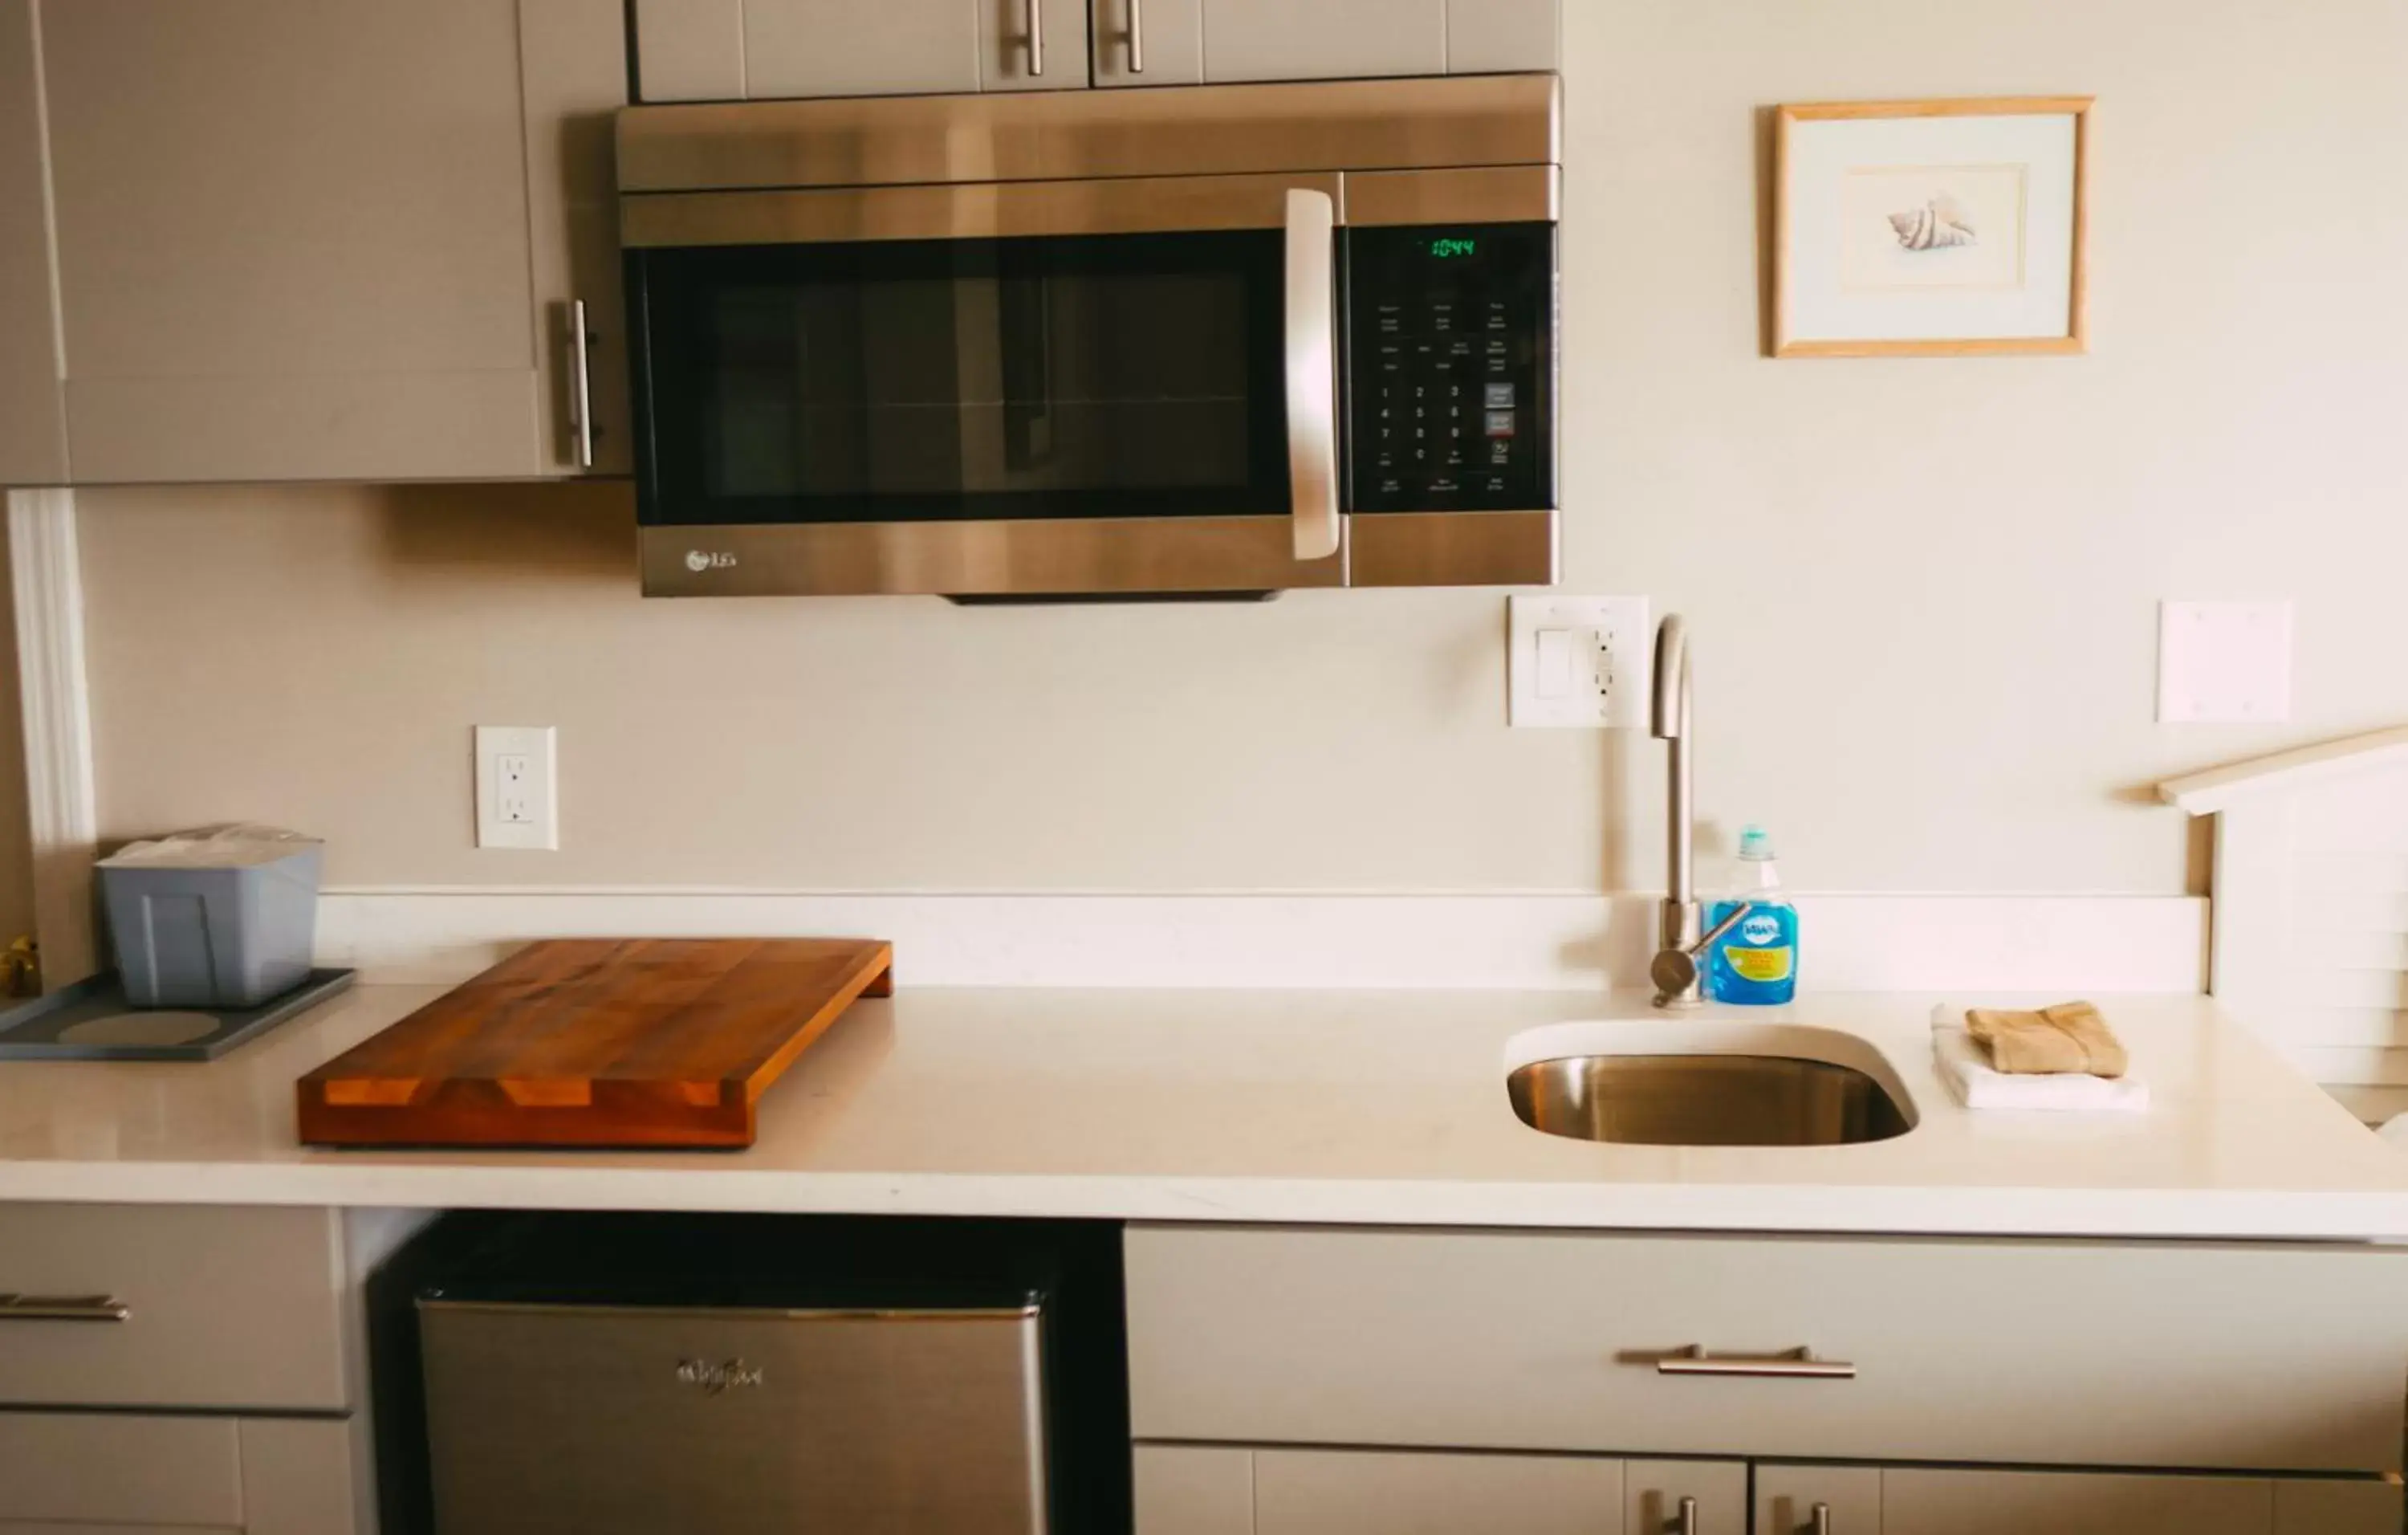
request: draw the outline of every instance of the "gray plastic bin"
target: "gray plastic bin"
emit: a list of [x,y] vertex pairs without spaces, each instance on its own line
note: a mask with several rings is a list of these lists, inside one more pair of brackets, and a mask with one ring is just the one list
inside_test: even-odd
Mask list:
[[264,827],[239,826],[188,833],[130,846],[97,866],[123,993],[136,1007],[254,1007],[301,984],[310,973],[323,846],[313,839]]

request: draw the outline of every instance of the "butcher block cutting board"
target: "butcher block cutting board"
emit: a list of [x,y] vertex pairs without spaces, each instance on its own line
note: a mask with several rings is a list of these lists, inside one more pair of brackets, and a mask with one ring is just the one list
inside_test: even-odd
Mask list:
[[892,994],[892,946],[882,941],[839,940],[607,940],[538,941],[301,1079],[298,1130],[303,1143],[333,1146],[637,1147],[742,1148],[754,1142],[759,1097],[859,997]]

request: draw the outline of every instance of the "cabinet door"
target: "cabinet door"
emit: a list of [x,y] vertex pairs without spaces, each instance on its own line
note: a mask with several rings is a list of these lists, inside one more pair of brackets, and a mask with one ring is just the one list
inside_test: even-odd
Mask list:
[[82,0],[45,7],[43,35],[55,194],[70,452],[79,481],[502,477],[535,473],[539,432],[517,11],[508,0]]
[[977,92],[982,88],[982,9],[998,0],[743,0],[743,93],[751,99]]
[[1452,74],[1550,71],[1559,68],[1560,53],[1558,0],[1448,0],[1447,31],[1447,71]]
[[[1625,1495],[1623,1528],[1627,1535],[1749,1535],[1748,1470],[1742,1461],[1627,1461],[1624,1470]],[[1684,1505],[1692,1499],[1695,1505],[1694,1524],[1684,1525]]]
[[1254,1535],[1615,1535],[1624,1529],[1622,1466],[1618,1461],[1593,1458],[1369,1452],[1266,1451],[1254,1456]]
[[1204,78],[1214,82],[1393,76],[1431,76],[1446,74],[1447,19],[1444,0],[1203,0]]
[[1766,1462],[1756,1467],[1754,1535],[1883,1535],[1883,1471],[1875,1467],[1790,1466]]
[[[179,1525],[232,1529],[243,1524],[244,1498],[240,1424],[229,1418],[75,1413],[55,1414],[0,1412],[0,1520],[28,1524]],[[348,1529],[349,1519],[332,1528]]]
[[[518,0],[535,309],[539,327],[538,394],[544,425],[538,471],[549,475],[629,475],[633,466],[626,321],[617,226],[614,115],[628,100],[625,29],[622,0]],[[581,303],[586,335],[573,328]]]
[[[1083,89],[1089,85],[1089,8],[1086,0],[979,0],[981,88],[989,92]],[[1032,21],[1041,37],[1041,50],[1032,40]]]
[[2043,1529],[2053,1535],[2128,1535],[2135,1531],[2180,1531],[2184,1535],[2272,1535],[2274,1488],[2271,1481],[2228,1477],[1890,1469],[1881,1470],[1880,1528],[1884,1535],[2026,1535]]
[[1254,1453],[1248,1449],[1212,1446],[1140,1444],[1134,1448],[1134,1535],[1254,1535]]
[[366,1437],[355,1437],[355,1425],[346,1420],[246,1419],[239,1424],[245,1535],[349,1535],[362,1524],[366,1477],[354,1475],[354,1456],[367,1455]]
[[41,105],[33,0],[0,0],[0,487],[62,483],[68,478],[63,395],[57,358],[50,222],[43,182]]
[[1095,85],[1101,87],[1195,84],[1203,81],[1203,0],[1093,0],[1092,74]]
[[2398,1535],[2408,1527],[2408,1506],[2403,1506],[2403,1489],[2398,1485],[2369,1481],[2299,1480],[2282,1480],[2274,1483],[2274,1527],[2279,1535]]

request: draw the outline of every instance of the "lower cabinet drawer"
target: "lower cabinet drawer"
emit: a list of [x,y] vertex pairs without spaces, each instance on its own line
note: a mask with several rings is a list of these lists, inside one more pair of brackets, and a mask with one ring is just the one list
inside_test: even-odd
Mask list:
[[109,1320],[91,1307],[0,1303],[0,1405],[72,1406],[335,1412],[349,1406],[343,1362],[339,1222],[328,1210],[66,1205],[0,1205],[0,1296],[64,1300],[105,1297],[122,1304],[122,1319]]
[[[2399,1470],[2408,1375],[2408,1251],[2266,1246],[1899,1241],[1140,1227],[1126,1237],[1133,1429],[1143,1440],[1402,1446],[2366,1472]],[[1799,1348],[1849,1375],[1698,1373],[1685,1350],[1775,1371]]]

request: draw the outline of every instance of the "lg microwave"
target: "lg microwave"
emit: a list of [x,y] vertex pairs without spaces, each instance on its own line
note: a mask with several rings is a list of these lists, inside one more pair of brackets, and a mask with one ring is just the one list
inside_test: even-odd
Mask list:
[[1266,594],[1290,588],[1550,583],[1557,560],[1556,395],[1560,92],[1555,76],[1522,76],[633,108],[618,119],[620,215],[626,265],[643,585],[654,596],[930,593],[965,598]]

